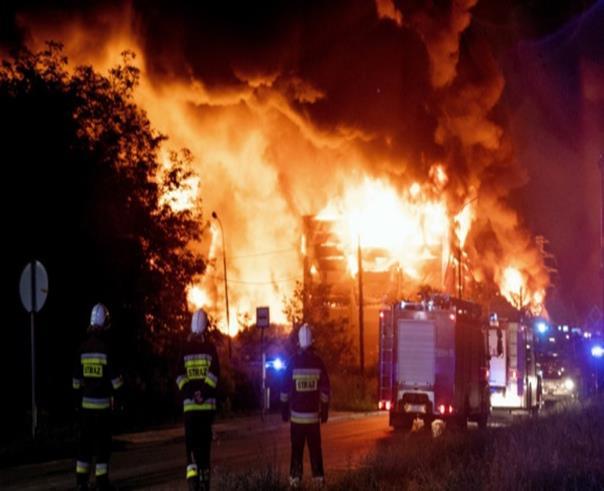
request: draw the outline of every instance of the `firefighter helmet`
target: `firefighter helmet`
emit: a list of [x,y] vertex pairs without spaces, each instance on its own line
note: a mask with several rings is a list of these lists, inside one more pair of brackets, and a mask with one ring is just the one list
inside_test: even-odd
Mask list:
[[194,312],[191,321],[191,332],[194,334],[203,334],[206,330],[209,323],[207,314],[204,309],[199,309]]
[[298,338],[299,344],[302,349],[306,349],[312,345],[312,334],[310,326],[306,323],[299,328],[298,334]]
[[97,303],[92,309],[91,313],[90,322],[90,328],[106,329],[110,327],[111,323],[111,317],[109,311],[105,305],[101,303]]

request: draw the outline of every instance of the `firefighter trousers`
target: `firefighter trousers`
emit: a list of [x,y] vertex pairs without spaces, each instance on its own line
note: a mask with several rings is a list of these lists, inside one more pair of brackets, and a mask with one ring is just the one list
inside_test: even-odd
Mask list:
[[301,424],[291,422],[291,448],[292,446],[291,456],[290,477],[295,478],[302,478],[303,470],[303,458],[305,443],[308,442],[312,474],[314,478],[324,477],[324,473],[322,453],[320,429],[320,423]]
[[185,414],[185,434],[187,458],[187,480],[189,484],[189,489],[195,490],[200,489],[207,491],[210,489],[210,457],[212,437],[212,425],[214,417],[214,411],[190,411]]
[[[111,417],[110,410],[106,409],[81,409],[79,419],[79,436],[78,453],[76,467],[76,478],[78,487],[86,488],[91,471],[94,471],[97,489],[106,489],[109,485],[108,469],[111,446]],[[94,457],[95,462],[95,466],[92,470],[92,463]]]

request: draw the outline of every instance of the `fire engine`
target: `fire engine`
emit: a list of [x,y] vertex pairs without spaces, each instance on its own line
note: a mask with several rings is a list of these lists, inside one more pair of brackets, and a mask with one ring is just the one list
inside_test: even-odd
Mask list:
[[434,295],[418,303],[397,302],[380,310],[379,397],[379,408],[389,411],[390,426],[403,429],[411,428],[414,419],[421,418],[427,426],[437,418],[464,428],[469,420],[477,422],[480,427],[485,427],[490,413],[488,375],[488,360],[484,326],[479,305],[442,295]]

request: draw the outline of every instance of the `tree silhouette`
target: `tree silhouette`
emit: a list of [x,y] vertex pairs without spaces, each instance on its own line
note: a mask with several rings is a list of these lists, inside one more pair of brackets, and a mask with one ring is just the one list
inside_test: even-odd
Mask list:
[[[166,138],[153,129],[146,115],[134,102],[133,95],[139,80],[139,71],[133,64],[133,53],[123,52],[123,62],[104,76],[89,66],[70,67],[59,43],[49,43],[46,50],[34,53],[22,49],[0,66],[0,143],[3,178],[2,212],[6,275],[15,286],[9,301],[8,329],[1,350],[3,368],[29,373],[26,319],[16,294],[19,273],[27,261],[37,258],[45,264],[49,274],[49,298],[38,322],[40,381],[42,405],[59,410],[69,398],[69,375],[72,351],[86,330],[90,309],[98,300],[107,304],[114,318],[114,331],[128,366],[145,378],[145,359],[169,349],[175,335],[188,320],[185,290],[192,277],[204,273],[205,261],[187,246],[200,239],[203,225],[199,201],[192,210],[175,211],[161,198],[166,192],[181,189],[191,173],[189,152],[171,153],[167,168],[159,161],[160,146]],[[21,413],[26,404],[29,387],[22,378],[5,388],[18,394],[15,411]]]
[[[305,287],[301,282],[297,282],[292,297],[284,299],[284,313],[289,322],[295,326],[300,326],[303,321],[309,323],[312,327],[314,347],[321,356],[329,369],[344,371],[356,368],[357,363],[353,329],[348,319],[334,314],[329,304],[329,286],[324,284],[312,284]],[[297,340],[297,329],[293,329],[291,343],[295,347]]]

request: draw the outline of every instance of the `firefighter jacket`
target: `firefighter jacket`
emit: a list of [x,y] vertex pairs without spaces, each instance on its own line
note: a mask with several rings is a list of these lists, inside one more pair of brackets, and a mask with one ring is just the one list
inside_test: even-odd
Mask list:
[[203,336],[191,335],[185,344],[178,361],[179,365],[179,374],[176,381],[183,400],[183,412],[198,411],[216,411],[216,389],[220,373],[220,367],[216,349],[213,343],[205,340]]
[[305,424],[319,423],[320,420],[325,422],[327,417],[330,389],[329,379],[323,361],[310,349],[302,350],[291,358],[288,363],[280,396],[284,420],[290,419],[292,423]]
[[107,333],[96,330],[90,330],[87,337],[78,349],[74,365],[72,386],[76,394],[77,403],[82,409],[97,410],[109,410],[112,405],[113,394],[124,385],[123,377],[116,361],[114,353],[107,338]]

